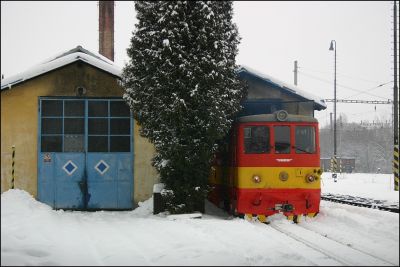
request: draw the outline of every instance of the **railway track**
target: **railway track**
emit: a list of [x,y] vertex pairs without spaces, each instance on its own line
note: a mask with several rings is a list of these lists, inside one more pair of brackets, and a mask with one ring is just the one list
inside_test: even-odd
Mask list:
[[333,262],[337,262],[337,265],[350,266],[393,266],[397,265],[374,255],[354,248],[347,244],[345,244],[329,238],[319,233],[307,229],[295,224],[270,224],[266,227],[270,227],[279,232],[297,241],[318,252],[329,259]]
[[321,199],[324,200],[335,202],[352,205],[355,206],[365,207],[382,210],[398,213],[399,213],[399,203],[397,202],[393,202],[393,203],[383,200],[377,200],[370,198],[357,197],[348,195],[343,195],[327,193],[322,193],[321,195]]

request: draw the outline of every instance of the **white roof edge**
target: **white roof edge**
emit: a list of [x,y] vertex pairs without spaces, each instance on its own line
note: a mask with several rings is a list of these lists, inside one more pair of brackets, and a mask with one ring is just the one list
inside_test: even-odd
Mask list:
[[57,54],[43,61],[41,64],[49,62],[64,56],[68,54],[72,54],[74,52],[81,52],[87,54],[104,61],[107,63],[109,63],[111,65],[115,65],[115,63],[106,57],[98,53],[93,52],[86,49],[79,45],[78,46],[70,50],[63,52]]
[[[37,65],[25,71],[20,73],[1,80],[1,90],[5,89],[10,88],[14,85],[33,78],[40,75],[74,62],[79,60],[84,62],[88,64],[103,70],[111,74],[116,76],[121,77],[122,69],[114,64],[115,63],[111,61],[100,55],[99,56],[104,58],[97,58],[92,55],[79,51],[80,52],[75,52],[61,56],[63,53],[58,54],[57,56],[53,57],[48,60]],[[95,53],[92,54],[96,55]]]
[[308,93],[294,85],[291,85],[287,83],[281,81],[269,75],[260,72],[249,67],[244,65],[240,65],[237,71],[239,73],[242,71],[246,71],[268,82],[275,84],[283,89],[284,89],[290,92],[298,95],[304,98],[312,100],[319,105],[325,108],[327,107],[327,106],[324,100],[312,94]]

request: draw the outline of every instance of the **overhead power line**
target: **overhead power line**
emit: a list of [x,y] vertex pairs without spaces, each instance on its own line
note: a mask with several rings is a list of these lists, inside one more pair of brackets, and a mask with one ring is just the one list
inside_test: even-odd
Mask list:
[[[389,99],[386,101],[367,100],[356,100],[340,99],[336,99],[336,102],[349,103],[354,103],[371,104],[392,104],[393,102],[393,101]],[[334,99],[324,99],[326,103],[327,102],[334,102]]]
[[370,91],[378,88],[390,83],[393,83],[393,81],[388,81],[390,82],[383,83],[379,85],[369,89],[363,91],[356,94],[352,95],[348,97],[347,98],[347,99],[351,97],[353,97],[357,95],[367,93],[365,92]]
[[[369,88],[369,89],[363,91],[346,86],[340,84],[336,84],[339,86],[343,88],[346,88],[357,92],[361,94],[365,94],[379,98],[384,99],[385,99],[384,97],[369,93],[365,92],[379,87],[380,87],[384,85],[393,82],[391,81],[384,84],[379,85],[373,88]],[[298,71],[298,73],[300,73],[301,74],[317,80],[331,84],[332,84],[332,82],[324,79],[322,79],[306,73]]]
[[[366,82],[377,83],[379,82],[359,77],[352,76],[343,74],[341,73],[337,73],[338,76],[341,76],[349,78],[355,80],[361,80]],[[307,67],[303,67],[304,66],[300,67],[297,68],[301,69],[305,69],[305,70],[317,73],[330,74],[331,74],[331,72],[315,70],[316,69],[311,69]]]

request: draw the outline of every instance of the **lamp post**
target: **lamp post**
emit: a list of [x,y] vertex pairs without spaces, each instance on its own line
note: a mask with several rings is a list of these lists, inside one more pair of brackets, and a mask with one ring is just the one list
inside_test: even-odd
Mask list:
[[333,167],[333,172],[336,172],[337,170],[337,163],[336,159],[337,153],[337,146],[336,139],[337,141],[336,134],[336,91],[336,50],[337,52],[336,41],[334,40],[332,40],[330,44],[330,48],[329,49],[330,51],[334,51],[334,130],[334,151],[333,155],[334,165],[333,163],[334,169]]

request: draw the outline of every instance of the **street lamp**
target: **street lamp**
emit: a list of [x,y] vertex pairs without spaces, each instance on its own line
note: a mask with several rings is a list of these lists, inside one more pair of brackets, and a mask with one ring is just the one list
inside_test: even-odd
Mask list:
[[[330,44],[330,46],[329,50],[335,52],[334,57],[335,61],[334,62],[334,161],[336,161],[337,152],[336,135],[336,94],[336,50],[337,52],[336,41],[334,40],[332,40]],[[334,172],[336,172],[336,168],[337,164],[338,163],[334,164]]]

